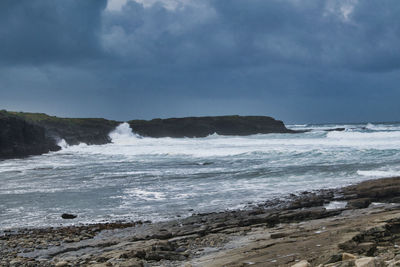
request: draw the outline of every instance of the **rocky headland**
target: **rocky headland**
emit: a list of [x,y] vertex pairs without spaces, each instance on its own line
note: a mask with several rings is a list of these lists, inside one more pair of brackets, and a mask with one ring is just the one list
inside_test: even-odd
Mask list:
[[215,133],[221,135],[235,135],[242,136],[256,134],[281,133],[296,133],[299,131],[294,131],[286,128],[283,122],[267,116],[216,116],[212,117],[192,117],[161,119],[154,119],[149,121],[141,120],[132,120],[128,122],[133,131],[141,136],[156,137],[205,137]]
[[64,139],[68,144],[73,145],[84,143],[91,145],[104,144],[111,142],[109,134],[120,122],[105,119],[85,118],[61,118],[40,113],[11,112],[3,110],[0,113],[0,159],[24,157],[32,155],[38,155],[62,149],[57,145],[60,140]]
[[388,178],[368,181],[344,188],[304,192],[290,196],[285,200],[278,199],[255,205],[250,205],[247,209],[204,214],[194,214],[187,218],[177,218],[171,221],[155,223],[147,222],[119,222],[100,224],[37,229],[13,229],[5,231],[0,235],[0,266],[191,266],[297,266],[400,266],[400,178]]
[[23,157],[29,155],[38,155],[52,151],[56,151],[60,149],[56,144],[53,139],[46,135],[46,132],[44,128],[38,125],[29,122],[22,118],[4,112],[0,112],[0,159]]
[[[56,144],[63,139],[70,145],[75,145],[81,143],[85,143],[89,145],[96,145],[105,144],[111,142],[109,135],[121,122],[99,118],[61,118],[40,113],[10,112],[4,110],[0,112],[0,159],[12,158],[43,154],[52,151],[56,151],[61,148]],[[295,133],[297,132],[286,128],[282,121],[276,120],[270,117],[262,116],[218,116],[214,117],[196,117],[144,120],[133,120],[128,122],[134,132],[142,136],[153,137],[204,137],[216,133],[222,135],[244,135],[274,133]]]

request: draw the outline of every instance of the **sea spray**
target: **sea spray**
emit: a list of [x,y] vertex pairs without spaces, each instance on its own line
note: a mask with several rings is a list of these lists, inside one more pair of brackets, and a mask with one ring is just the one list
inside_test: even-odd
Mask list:
[[65,149],[69,147],[69,146],[65,139],[60,139],[62,140],[58,141],[57,145],[61,147],[63,149]]
[[130,126],[126,121],[118,126],[117,126],[115,130],[110,133],[109,135],[113,143],[121,144],[129,142],[130,139],[135,138],[139,138],[139,136],[133,133],[133,132]]

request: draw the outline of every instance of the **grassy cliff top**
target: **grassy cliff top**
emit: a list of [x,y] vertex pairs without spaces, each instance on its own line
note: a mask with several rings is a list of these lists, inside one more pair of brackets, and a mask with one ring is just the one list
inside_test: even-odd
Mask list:
[[51,116],[44,113],[15,112],[13,111],[0,110],[0,115],[5,116],[14,116],[19,117],[33,123],[39,123],[39,124],[43,123],[48,124],[46,123],[74,124],[82,125],[95,124],[100,123],[110,125],[116,125],[120,123],[120,122],[112,120],[108,120],[103,118],[62,118],[55,116]]

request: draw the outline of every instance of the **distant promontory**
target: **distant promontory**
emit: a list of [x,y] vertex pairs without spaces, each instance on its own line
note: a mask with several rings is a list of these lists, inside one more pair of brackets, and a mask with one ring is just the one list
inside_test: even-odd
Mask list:
[[280,133],[294,133],[295,131],[287,129],[282,121],[276,120],[274,118],[265,116],[241,116],[235,115],[233,116],[220,116],[198,117],[171,118],[167,119],[154,119],[149,121],[143,120],[133,120],[128,122],[133,131],[141,136],[156,137],[192,137],[205,137],[215,133],[221,135],[236,135],[241,136],[257,134]]
[[[70,145],[75,145],[81,143],[85,143],[89,145],[96,145],[110,143],[109,133],[115,129],[121,122],[120,121],[92,118],[61,118],[40,113],[13,112],[2,110],[0,113],[0,159],[15,158],[33,155],[38,155],[52,151],[56,151],[62,149],[56,144],[63,139]],[[242,136],[256,134],[279,133],[295,133],[297,132],[286,128],[283,122],[267,116],[220,116],[173,118],[165,119],[141,120],[132,120],[128,122],[133,131],[138,134],[145,137],[172,137],[176,138],[185,137],[191,138],[196,137],[205,137],[215,133],[221,135],[238,135]]]

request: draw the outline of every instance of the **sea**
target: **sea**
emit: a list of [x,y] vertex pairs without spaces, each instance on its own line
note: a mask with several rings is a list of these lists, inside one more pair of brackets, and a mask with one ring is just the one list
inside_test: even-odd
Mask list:
[[[213,212],[247,208],[272,199],[284,199],[290,194],[298,194],[303,191],[340,187],[375,178],[400,176],[400,123],[327,124],[323,125],[286,125],[291,129],[308,131],[303,133],[289,134],[260,134],[248,136],[222,136],[214,134],[204,138],[155,138],[141,137],[133,132],[127,123],[123,123],[110,133],[112,143],[103,145],[90,145],[82,144],[70,146],[64,141],[59,142],[63,150],[38,156],[0,161],[0,230],[30,227],[49,227],[102,222],[150,220],[159,221],[181,218],[197,213]],[[79,216],[73,220],[62,220],[61,213],[71,213]],[[345,128],[345,131],[326,131],[334,128]]]

